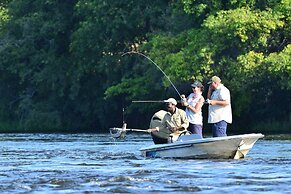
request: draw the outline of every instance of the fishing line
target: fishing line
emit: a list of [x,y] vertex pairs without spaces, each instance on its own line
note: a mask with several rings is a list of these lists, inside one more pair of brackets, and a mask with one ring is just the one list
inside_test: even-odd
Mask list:
[[175,90],[181,99],[181,95],[180,93],[170,79],[160,67],[151,59],[147,56],[142,53],[134,51],[131,51],[127,52],[121,55],[123,56],[129,54],[137,54],[144,57],[153,63],[163,74],[168,80],[171,84],[172,86]]

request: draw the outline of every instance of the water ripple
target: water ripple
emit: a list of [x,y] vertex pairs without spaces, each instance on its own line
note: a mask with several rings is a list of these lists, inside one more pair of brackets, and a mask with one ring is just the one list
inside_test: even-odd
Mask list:
[[241,160],[192,160],[170,159],[145,159],[140,155],[139,148],[152,144],[150,137],[143,135],[128,135],[127,139],[120,141],[112,141],[107,134],[18,134],[0,134],[0,193],[140,193],[196,193],[286,193],[290,192],[291,172],[291,140],[259,140],[246,158]]

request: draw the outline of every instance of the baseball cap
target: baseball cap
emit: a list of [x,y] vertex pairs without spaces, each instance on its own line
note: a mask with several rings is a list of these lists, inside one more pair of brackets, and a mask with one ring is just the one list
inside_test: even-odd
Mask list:
[[207,84],[212,84],[210,83],[215,82],[220,83],[221,81],[221,79],[217,76],[213,76],[209,81]]
[[202,83],[198,81],[194,81],[193,85],[192,83],[191,86],[192,87],[198,87],[202,88],[203,87]]
[[177,101],[173,98],[168,98],[170,99],[164,100],[164,102],[171,103],[175,105],[177,105]]

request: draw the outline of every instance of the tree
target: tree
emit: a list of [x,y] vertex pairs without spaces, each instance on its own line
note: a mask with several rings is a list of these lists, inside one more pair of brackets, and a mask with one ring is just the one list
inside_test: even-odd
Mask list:
[[68,60],[68,51],[72,21],[72,13],[74,1],[67,2],[61,1],[11,1],[8,7],[11,18],[8,24],[5,43],[2,47],[1,52],[1,71],[5,78],[4,83],[9,83],[9,88],[5,86],[1,88],[6,91],[6,97],[9,101],[10,109],[14,116],[10,118],[13,122],[19,121],[19,128],[29,130],[43,129],[52,130],[56,130],[62,127],[61,121],[64,113],[60,105],[64,101],[66,101],[66,92],[70,86],[68,81],[69,79],[67,68],[71,64]]
[[[196,79],[205,83],[213,74],[219,75],[223,81],[231,90],[235,122],[234,128],[244,124],[244,128],[251,128],[260,121],[264,122],[273,118],[286,123],[290,122],[290,82],[286,81],[290,76],[290,46],[289,42],[290,26],[289,1],[211,1],[189,0],[135,1],[131,0],[119,1],[108,0],[56,1],[52,0],[28,1],[6,0],[0,2],[0,90],[2,95],[0,101],[0,128],[4,129],[11,128],[30,131],[37,130],[62,131],[106,129],[111,126],[121,124],[121,121],[127,120],[138,127],[147,127],[149,119],[154,112],[161,108],[163,104],[149,104],[145,106],[130,102],[134,100],[159,100],[171,97],[179,98],[178,93],[189,93],[189,83]],[[143,57],[126,53],[133,50],[142,52],[149,57],[161,68],[163,73],[150,61]],[[175,91],[168,78],[175,84],[179,91]],[[280,103],[275,106],[274,99],[280,99]],[[288,102],[286,106],[283,102]]]
[[[145,48],[149,51],[150,57],[159,64],[163,64],[163,68],[168,75],[174,80],[178,82],[191,82],[195,79],[205,82],[214,74],[219,75],[232,92],[232,102],[234,109],[235,123],[234,127],[237,128],[243,123],[249,123],[243,127],[249,129],[260,120],[265,121],[275,117],[280,122],[288,122],[290,109],[290,105],[284,107],[283,104],[272,110],[272,106],[267,107],[264,105],[272,103],[276,95],[284,102],[290,102],[289,97],[290,91],[289,82],[282,83],[280,80],[287,80],[290,75],[290,68],[288,64],[290,60],[287,32],[291,30],[288,24],[289,18],[286,14],[287,12],[282,7],[282,2],[275,3],[269,2],[262,4],[256,2],[227,4],[214,3],[204,4],[199,1],[184,1],[185,5],[185,10],[189,13],[194,14],[198,21],[203,21],[200,27],[195,27],[191,29],[175,35],[164,33],[159,34],[152,37]],[[201,10],[196,10],[200,6],[205,7]],[[254,115],[249,116],[251,111]],[[263,89],[267,86],[267,90]]]
[[[161,89],[159,86],[158,90],[148,90],[155,85],[150,83],[157,81],[154,79],[147,79],[145,72],[152,71],[157,71],[142,59],[135,56],[121,56],[127,51],[136,50],[148,39],[147,34],[160,31],[164,28],[170,28],[170,24],[165,27],[164,22],[166,18],[170,1],[151,1],[147,2],[141,1],[125,0],[127,1],[87,1],[86,4],[80,3],[76,6],[79,14],[82,19],[79,28],[74,32],[71,50],[79,72],[78,77],[81,81],[79,86],[86,87],[91,93],[91,97],[95,100],[88,109],[93,107],[95,118],[100,121],[101,128],[107,128],[109,124],[121,124],[122,119],[121,110],[125,108],[126,116],[137,115],[140,109],[137,109],[135,105],[130,106],[132,100],[153,94],[153,96],[159,96]],[[89,83],[84,81],[89,77],[92,78]],[[138,117],[134,117],[133,123],[137,123]],[[114,111],[115,117],[107,116],[112,114]],[[159,73],[157,77],[162,77]]]

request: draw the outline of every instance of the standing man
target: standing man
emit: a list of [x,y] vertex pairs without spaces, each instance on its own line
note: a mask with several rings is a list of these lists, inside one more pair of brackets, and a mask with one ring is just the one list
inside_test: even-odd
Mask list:
[[218,137],[227,136],[226,132],[228,123],[232,123],[232,115],[231,104],[230,91],[221,83],[221,79],[217,76],[213,76],[209,82],[208,81],[209,86],[206,103],[210,104],[209,105],[209,109],[208,122],[212,124],[212,129],[213,137]]

